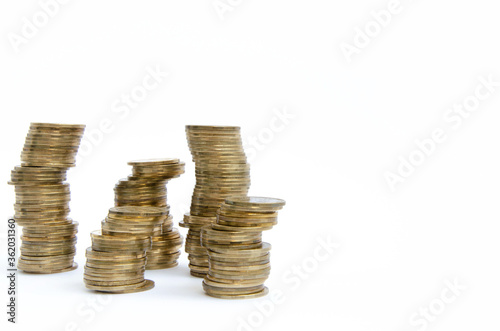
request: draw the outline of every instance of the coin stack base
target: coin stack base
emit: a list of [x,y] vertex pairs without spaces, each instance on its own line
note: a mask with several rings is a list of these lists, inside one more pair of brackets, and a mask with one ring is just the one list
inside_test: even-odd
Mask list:
[[149,290],[154,287],[154,282],[143,278],[147,265],[147,254],[153,247],[151,234],[160,231],[167,220],[167,209],[160,207],[136,206],[121,206],[110,208],[107,217],[102,223],[102,230],[91,232],[92,246],[87,249],[87,261],[85,266],[84,281],[87,288],[101,292],[118,293],[129,293]]

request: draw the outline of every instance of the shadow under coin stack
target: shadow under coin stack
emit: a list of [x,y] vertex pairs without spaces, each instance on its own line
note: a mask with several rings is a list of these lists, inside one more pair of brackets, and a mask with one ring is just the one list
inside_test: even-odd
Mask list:
[[127,162],[133,167],[131,176],[121,180],[115,185],[115,206],[151,206],[163,208],[166,212],[167,216],[163,224],[158,225],[152,232],[152,247],[147,253],[147,261],[146,268],[147,270],[171,268],[177,266],[183,239],[178,230],[173,227],[173,218],[169,213],[169,207],[167,204],[167,190],[166,185],[169,180],[178,177],[184,173],[184,168],[185,164],[177,159],[151,159]]
[[269,290],[263,285],[270,273],[270,251],[271,245],[262,241],[262,231],[271,229],[277,222],[278,210],[282,209],[285,204],[284,200],[271,198],[257,197],[233,197],[225,200],[217,214],[217,223],[202,228],[201,239],[202,245],[207,249],[209,260],[209,271],[203,282],[203,288],[206,293],[211,296],[224,299],[240,299],[260,297],[266,295]]
[[152,247],[151,234],[164,223],[168,212],[165,208],[159,207],[137,206],[122,206],[109,209],[108,216],[102,223],[102,230],[91,232],[92,246],[86,250],[87,261],[84,273],[84,281],[87,288],[101,292],[120,293],[130,293],[148,290],[154,288],[154,282],[143,278],[146,267],[147,253]]
[[191,276],[204,277],[209,269],[207,250],[200,244],[200,232],[202,227],[214,223],[216,219],[216,212],[226,197],[238,195],[246,195],[250,185],[250,169],[242,144],[240,127],[230,126],[200,126],[188,125],[186,128],[187,140],[195,165],[196,183],[192,197],[190,213],[184,215],[183,221],[179,225],[189,229],[187,234],[185,251],[188,255]]
[[16,199],[14,220],[23,228],[21,239],[22,243],[20,249],[21,253],[17,267],[26,272],[43,274],[63,272],[76,269],[78,265],[74,262],[77,227],[78,223],[69,218],[70,186],[65,181],[68,168],[75,166],[75,159],[86,125],[57,124],[47,123],[31,123],[21,156],[21,166],[17,166],[12,170],[10,184],[15,186]]

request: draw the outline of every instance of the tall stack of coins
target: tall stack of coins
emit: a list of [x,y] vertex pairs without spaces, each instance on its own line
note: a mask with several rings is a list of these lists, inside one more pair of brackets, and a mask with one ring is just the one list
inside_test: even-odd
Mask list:
[[191,275],[198,277],[204,277],[209,270],[207,250],[200,245],[200,232],[202,227],[215,222],[217,210],[226,197],[237,195],[246,195],[250,185],[250,169],[242,144],[240,128],[233,126],[198,126],[190,125],[186,127],[187,140],[195,165],[196,183],[192,197],[190,213],[185,215],[180,225],[189,229],[186,240],[186,250],[190,262],[189,266]]
[[18,268],[26,272],[37,273],[55,273],[73,270],[78,266],[73,262],[76,251],[76,236],[78,223],[69,218],[70,186],[65,181],[68,168],[75,166],[75,159],[86,125],[55,124],[47,123],[31,123],[21,155],[21,166],[17,166],[12,170],[10,184],[15,186],[16,199],[14,217],[17,223],[23,227],[22,236],[21,253],[18,263]]
[[132,166],[132,175],[125,179],[120,180],[115,186],[115,206],[149,206],[160,207],[164,209],[167,215],[164,222],[156,227],[151,233],[152,237],[152,247],[147,253],[146,270],[171,268],[178,265],[177,261],[180,256],[180,249],[182,245],[182,237],[177,229],[173,228],[173,218],[169,213],[169,207],[167,203],[167,190],[166,185],[168,181],[179,176],[184,173],[184,168],[185,164],[177,159],[150,159],[127,162]]
[[209,270],[203,281],[203,288],[208,295],[219,298],[228,299],[238,299],[259,297],[268,294],[268,289],[263,285],[270,273],[270,252],[271,245],[262,241],[262,231],[271,229],[277,222],[278,210],[282,209],[285,204],[284,200],[271,198],[257,197],[232,197],[226,199],[217,213],[217,219],[216,223],[202,228],[201,237],[201,243],[207,250],[209,258]]
[[92,246],[88,248],[86,253],[87,259],[84,275],[84,282],[87,288],[101,292],[120,293],[130,293],[148,290],[154,288],[154,282],[143,278],[146,269],[147,253],[152,247],[151,234],[163,225],[167,217],[168,211],[162,207],[134,206],[121,206],[111,208],[106,219],[102,223],[102,230],[91,232]]

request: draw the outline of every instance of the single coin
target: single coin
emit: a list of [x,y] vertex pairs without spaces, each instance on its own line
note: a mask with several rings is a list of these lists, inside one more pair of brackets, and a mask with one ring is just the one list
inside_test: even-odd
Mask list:
[[247,207],[252,207],[252,206],[265,208],[269,207],[270,208],[277,208],[285,206],[285,201],[281,199],[272,198],[264,197],[246,197],[240,196],[242,197],[233,197],[225,199],[225,203],[232,205]]
[[231,295],[218,294],[214,293],[206,292],[207,295],[217,298],[224,299],[248,299],[261,297],[267,295],[269,291],[267,287],[264,288],[264,289],[259,292],[247,294]]

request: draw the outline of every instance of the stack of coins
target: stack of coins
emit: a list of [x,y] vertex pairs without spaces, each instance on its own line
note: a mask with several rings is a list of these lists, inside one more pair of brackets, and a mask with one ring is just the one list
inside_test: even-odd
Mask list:
[[125,179],[120,180],[115,187],[115,206],[147,206],[160,207],[164,209],[167,216],[162,224],[156,226],[151,233],[152,237],[152,248],[147,253],[146,270],[171,268],[178,265],[177,261],[180,256],[180,251],[182,244],[182,237],[177,229],[173,228],[173,218],[169,213],[169,207],[167,203],[167,190],[166,185],[168,181],[179,176],[184,173],[184,168],[185,164],[177,159],[150,159],[127,162],[132,166],[132,175]]
[[147,236],[130,238],[122,238],[119,236],[110,236],[102,235],[99,231],[91,233],[93,248],[87,248],[86,253],[87,259],[84,274],[84,281],[87,288],[101,292],[118,293],[128,293],[144,291],[154,288],[154,282],[150,280],[144,279],[147,246],[151,245],[150,237]]
[[107,217],[102,223],[102,229],[104,234],[109,235],[123,235],[127,236],[132,235],[145,235],[149,236],[165,222],[168,214],[168,209],[158,207],[136,206],[121,206],[110,208]]
[[167,207],[167,192],[166,185],[169,180],[178,177],[184,173],[184,168],[185,164],[177,159],[170,159],[154,159],[131,161],[127,164],[132,166],[132,175],[119,181],[115,186],[115,206],[122,206],[131,205],[136,206],[148,206]]
[[190,213],[185,215],[180,225],[189,229],[186,240],[186,251],[188,256],[191,275],[198,277],[204,277],[208,271],[208,256],[205,248],[200,245],[200,231],[203,226],[214,223],[216,219],[216,213],[221,203],[229,196],[246,195],[250,185],[250,168],[243,148],[239,127],[229,126],[197,126],[191,125],[186,127],[187,140],[195,165],[196,183],[192,197]]
[[78,223],[69,218],[70,186],[65,181],[68,168],[75,166],[75,159],[85,127],[84,125],[76,125],[41,123],[31,123],[21,156],[21,166],[17,166],[12,170],[10,184],[15,186],[16,202],[14,206],[15,212],[14,218],[19,225],[23,226],[21,250],[21,255],[18,262],[18,268],[26,272],[37,273],[55,273],[73,270],[78,266],[73,261],[75,253],[76,236]]
[[[178,260],[180,256],[183,238],[182,237],[177,229],[173,229],[169,231],[164,231],[160,234],[152,236],[152,249],[148,251],[146,270],[164,269],[174,267],[178,265]],[[170,222],[172,221],[170,217]]]
[[208,256],[205,248],[201,246],[200,237],[202,228],[215,222],[216,217],[193,216],[189,214],[185,214],[182,222],[179,222],[179,226],[189,229],[187,234],[185,246],[185,250],[188,254],[190,273],[192,276],[204,278],[208,271]]
[[227,199],[221,205],[217,215],[216,223],[202,228],[201,237],[201,243],[207,250],[209,258],[209,270],[203,281],[203,288],[208,295],[219,298],[228,299],[238,299],[259,297],[268,294],[268,289],[263,285],[270,273],[270,252],[271,245],[262,241],[262,231],[271,229],[277,222],[277,212],[285,206],[285,201],[279,199],[259,197],[232,197]]
[[111,207],[106,218],[102,223],[102,231],[95,231],[91,233],[92,247],[87,249],[87,262],[85,266],[84,281],[87,288],[101,292],[120,293],[130,293],[148,290],[154,287],[154,281],[144,279],[144,273],[146,269],[147,253],[152,247],[151,233],[159,230],[166,221],[168,211],[161,207],[134,206]]
[[22,166],[36,167],[67,168],[75,166],[75,159],[85,127],[85,125],[57,124],[47,123],[31,123],[29,132],[26,138],[23,150],[21,156]]

